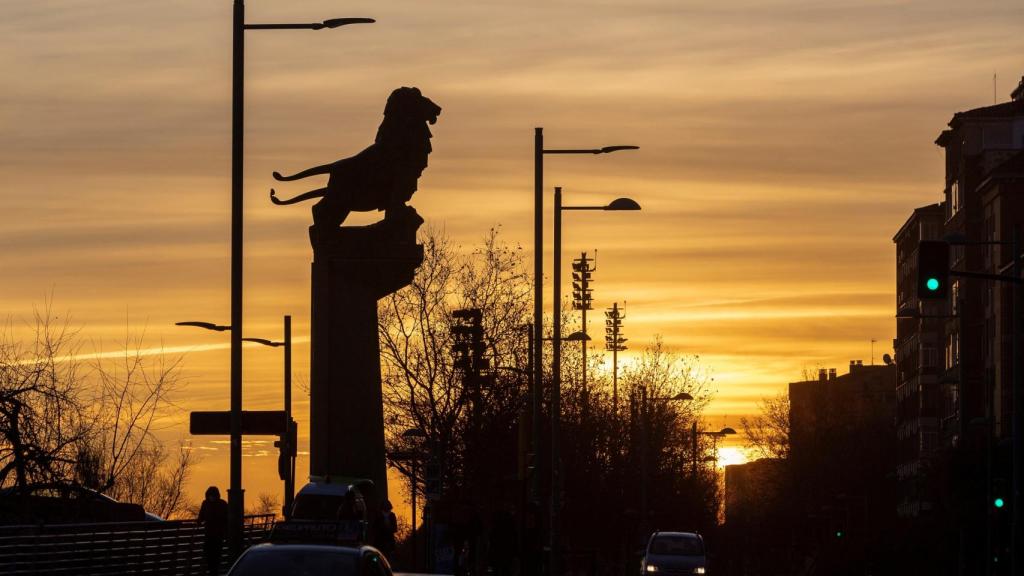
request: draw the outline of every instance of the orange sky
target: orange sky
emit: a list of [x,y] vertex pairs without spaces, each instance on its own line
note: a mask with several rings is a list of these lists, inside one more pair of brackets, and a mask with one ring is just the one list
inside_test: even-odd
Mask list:
[[[806,368],[843,367],[854,357],[868,362],[873,338],[876,361],[891,348],[894,269],[891,237],[913,207],[940,200],[942,156],[932,142],[953,112],[992,103],[994,71],[1002,101],[1024,72],[1024,5],[1015,0],[974,2],[873,0],[597,1],[249,1],[249,22],[301,22],[339,16],[372,16],[379,23],[330,31],[248,32],[246,189],[246,324],[251,336],[278,337],[283,313],[293,314],[297,337],[308,333],[309,283],[308,207],[274,207],[266,199],[272,170],[290,172],[356,153],[372,141],[388,92],[401,85],[415,85],[445,109],[434,129],[434,152],[412,203],[427,220],[469,246],[499,223],[506,239],[532,249],[532,133],[544,125],[550,148],[638,144],[642,150],[603,157],[548,157],[546,184],[564,186],[566,203],[598,203],[627,194],[644,205],[641,213],[565,215],[565,256],[598,248],[595,307],[628,300],[627,337],[638,347],[660,333],[675,351],[698,354],[714,373],[717,395],[709,411],[735,425],[757,398],[777,392]],[[0,67],[7,77],[0,98],[0,185],[2,198],[0,311],[23,319],[52,292],[56,310],[69,311],[86,337],[110,347],[128,323],[156,345],[185,348],[186,409],[226,409],[227,353],[202,348],[227,341],[225,335],[173,327],[178,320],[229,321],[230,1],[36,0],[4,3],[0,27]],[[275,408],[280,398],[280,353],[274,349],[246,349],[246,407]],[[196,483],[225,482],[223,445],[202,443],[208,456]],[[295,350],[297,381],[307,374],[308,347],[300,343]],[[278,491],[278,485],[263,477],[251,491]]]

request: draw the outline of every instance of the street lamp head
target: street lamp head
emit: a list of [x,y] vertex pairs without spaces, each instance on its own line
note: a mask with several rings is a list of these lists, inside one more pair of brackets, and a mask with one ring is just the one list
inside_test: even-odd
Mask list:
[[221,325],[217,325],[212,323],[199,321],[183,321],[174,323],[179,326],[189,326],[198,327],[214,331],[226,331],[231,329],[231,326]]
[[694,399],[693,396],[685,392],[680,392],[671,398],[671,400],[680,401],[691,401]]
[[609,153],[622,150],[636,150],[640,148],[638,146],[626,145],[619,145],[615,146],[607,146],[599,149],[596,153]]
[[723,435],[734,435],[738,433],[732,428],[730,427],[724,427],[723,429],[718,432],[718,434]]
[[240,339],[243,341],[258,343],[266,346],[275,347],[279,347],[284,345],[286,343],[277,341],[273,341],[266,339],[260,338],[246,337]]
[[333,19],[329,19],[322,22],[323,23],[313,29],[320,29],[325,27],[331,29],[346,25],[364,23],[374,23],[376,19],[368,18],[337,18]]
[[591,337],[587,334],[585,334],[581,331],[577,331],[570,334],[561,339],[564,341],[574,342],[583,341],[590,341]]
[[629,210],[633,211],[640,210],[641,206],[635,201],[629,198],[617,198],[603,208],[606,210],[613,211],[625,211]]

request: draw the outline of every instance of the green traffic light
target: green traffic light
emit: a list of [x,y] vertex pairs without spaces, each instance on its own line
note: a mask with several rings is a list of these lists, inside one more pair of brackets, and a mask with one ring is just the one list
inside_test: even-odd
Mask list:
[[1003,508],[1005,504],[1005,502],[1003,498],[996,497],[994,501],[994,506],[997,508]]
[[836,538],[842,538],[843,534],[843,531],[839,530],[838,529],[835,533]]
[[931,291],[935,291],[939,289],[940,284],[937,278],[928,278],[926,282],[926,287]]

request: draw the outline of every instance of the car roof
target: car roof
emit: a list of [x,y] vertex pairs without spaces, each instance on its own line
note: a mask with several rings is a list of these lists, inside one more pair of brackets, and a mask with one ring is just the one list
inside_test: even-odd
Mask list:
[[299,490],[299,494],[306,495],[329,495],[344,496],[353,486],[349,484],[317,482],[310,482],[304,486]]
[[282,549],[286,550],[306,552],[331,551],[338,554],[356,556],[360,556],[367,551],[377,551],[370,546],[360,545],[320,544],[291,543],[263,543],[250,547],[245,554],[251,553],[255,554],[268,552],[272,550]]
[[659,535],[676,536],[688,537],[702,540],[702,536],[698,533],[692,532],[666,531],[657,531],[652,534],[652,538]]

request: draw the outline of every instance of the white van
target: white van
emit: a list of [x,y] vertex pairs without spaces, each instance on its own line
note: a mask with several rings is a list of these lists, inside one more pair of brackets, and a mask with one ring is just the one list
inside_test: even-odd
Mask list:
[[362,520],[366,520],[366,499],[372,499],[374,494],[374,486],[372,481],[367,479],[310,477],[310,482],[301,488],[296,495],[293,502],[290,520],[312,520],[331,521],[338,520],[338,511],[345,499],[348,492],[353,492],[356,509]]

